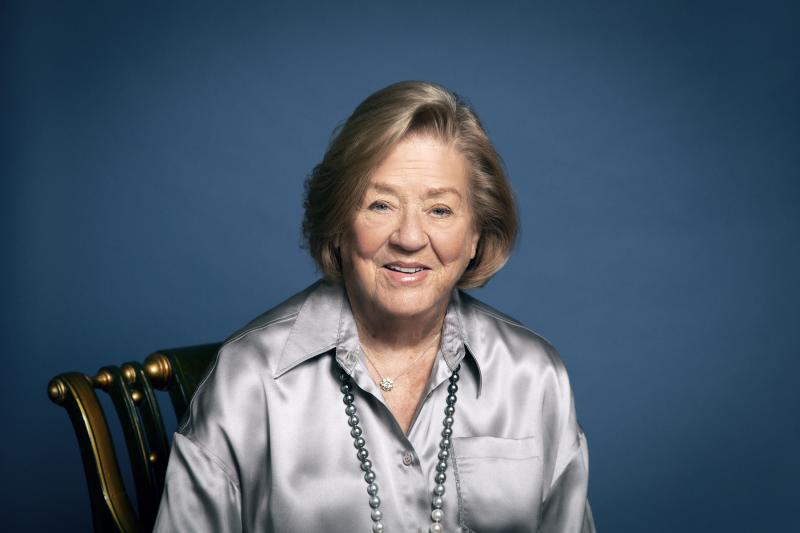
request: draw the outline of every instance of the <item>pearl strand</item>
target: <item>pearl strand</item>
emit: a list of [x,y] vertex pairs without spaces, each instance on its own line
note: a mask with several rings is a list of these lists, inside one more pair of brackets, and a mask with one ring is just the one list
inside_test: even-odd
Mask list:
[[[372,529],[373,533],[382,533],[386,530],[382,521],[383,517],[380,507],[381,501],[378,495],[378,486],[363,434],[354,401],[354,389],[351,378],[347,373],[341,372],[339,376],[345,409],[351,429],[350,433],[354,440],[354,445],[357,451],[356,455],[360,462],[360,467],[364,474],[371,509]],[[434,477],[435,486],[432,492],[430,533],[443,533],[442,521],[444,516],[442,508],[445,489],[446,472],[450,455],[451,440],[458,386],[460,364],[453,371],[449,379],[448,392],[444,414],[442,436],[439,445],[438,460]]]

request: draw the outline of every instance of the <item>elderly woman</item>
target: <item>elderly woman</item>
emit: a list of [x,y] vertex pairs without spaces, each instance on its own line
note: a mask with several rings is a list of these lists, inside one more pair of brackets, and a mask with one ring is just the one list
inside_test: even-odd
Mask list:
[[594,528],[587,500],[588,463],[586,441],[578,424],[566,370],[551,344],[522,325],[457,289],[482,287],[507,261],[518,228],[513,198],[499,158],[474,112],[449,90],[431,83],[403,82],[384,88],[361,103],[334,137],[323,158],[308,180],[303,228],[309,249],[325,278],[267,312],[227,339],[175,435],[156,531],[402,532],[475,531],[592,532]]

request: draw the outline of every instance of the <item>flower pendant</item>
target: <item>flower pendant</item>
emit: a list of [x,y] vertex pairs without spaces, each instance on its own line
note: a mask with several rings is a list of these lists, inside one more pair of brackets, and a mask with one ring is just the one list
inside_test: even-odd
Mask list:
[[387,392],[392,390],[394,386],[394,381],[388,378],[384,378],[379,384],[382,390]]

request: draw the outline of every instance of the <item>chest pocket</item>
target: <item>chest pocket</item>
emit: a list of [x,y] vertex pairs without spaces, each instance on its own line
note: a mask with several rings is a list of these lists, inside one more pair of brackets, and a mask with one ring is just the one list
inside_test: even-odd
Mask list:
[[462,437],[453,439],[453,450],[456,479],[459,495],[459,520],[462,531],[490,532],[494,531],[519,532],[535,531],[538,526],[542,491],[542,467],[540,441],[535,437],[512,439],[493,437]]

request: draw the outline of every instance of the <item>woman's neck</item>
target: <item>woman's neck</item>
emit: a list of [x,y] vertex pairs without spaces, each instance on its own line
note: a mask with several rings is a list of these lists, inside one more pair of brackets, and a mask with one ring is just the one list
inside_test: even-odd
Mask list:
[[399,317],[386,314],[371,308],[364,308],[357,302],[351,300],[351,308],[356,324],[360,341],[372,355],[381,360],[396,359],[406,359],[414,356],[437,342],[441,332],[446,308],[446,304],[431,310],[423,315],[405,316]]

